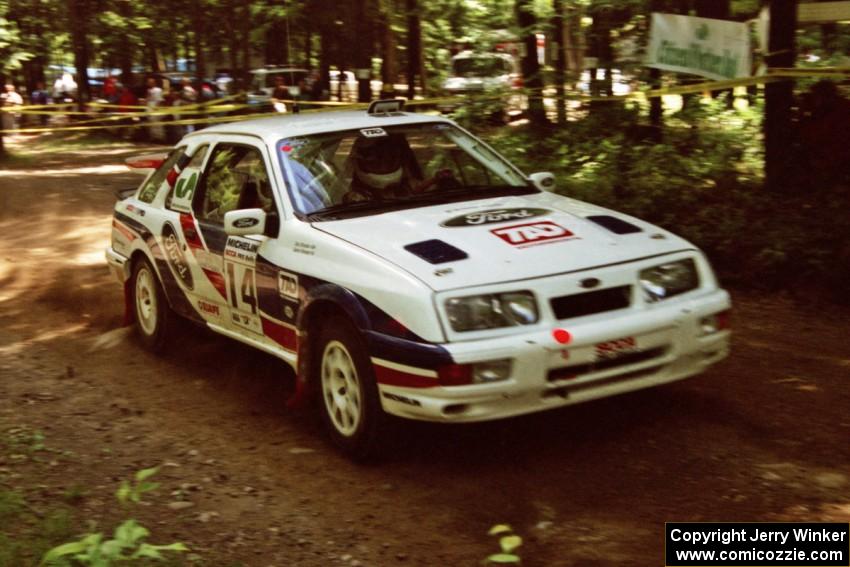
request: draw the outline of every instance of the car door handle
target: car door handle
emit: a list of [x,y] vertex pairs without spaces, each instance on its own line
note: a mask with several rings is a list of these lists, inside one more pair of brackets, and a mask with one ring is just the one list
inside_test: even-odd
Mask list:
[[197,234],[196,230],[192,228],[189,228],[184,231],[185,238],[193,240],[197,238]]

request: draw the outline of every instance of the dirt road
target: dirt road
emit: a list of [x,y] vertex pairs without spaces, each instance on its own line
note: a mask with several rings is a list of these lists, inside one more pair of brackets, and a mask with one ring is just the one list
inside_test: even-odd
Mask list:
[[526,541],[520,552],[526,566],[657,565],[662,563],[664,521],[850,520],[850,313],[847,309],[797,304],[777,298],[735,294],[733,357],[703,376],[674,385],[545,414],[474,426],[410,425],[403,448],[380,466],[357,466],[338,456],[324,441],[316,424],[307,416],[286,411],[284,403],[293,379],[280,362],[200,330],[188,334],[178,350],[163,358],[147,354],[120,325],[122,300],[119,286],[108,273],[102,254],[109,237],[113,190],[137,184],[139,178],[119,165],[139,148],[115,146],[39,153],[0,171],[0,429],[6,437],[21,431],[42,431],[50,454],[41,460],[0,455],[0,485],[23,490],[33,509],[46,509],[58,501],[72,501],[79,530],[92,518],[105,530],[126,515],[111,497],[120,480],[145,467],[160,465],[161,487],[133,514],[153,531],[152,542],[185,541],[205,566],[476,565],[497,547],[486,534],[491,525],[509,522]]

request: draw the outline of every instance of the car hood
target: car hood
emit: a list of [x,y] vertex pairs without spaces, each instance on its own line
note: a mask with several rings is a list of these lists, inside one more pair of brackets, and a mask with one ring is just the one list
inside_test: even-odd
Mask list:
[[316,222],[313,227],[367,250],[408,271],[437,291],[514,281],[594,268],[694,248],[686,241],[648,223],[599,207],[550,193],[494,198],[409,209],[343,220]]

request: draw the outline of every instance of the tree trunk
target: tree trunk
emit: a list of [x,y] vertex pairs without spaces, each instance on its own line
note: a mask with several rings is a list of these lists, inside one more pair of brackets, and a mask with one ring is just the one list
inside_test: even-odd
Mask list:
[[530,92],[528,99],[528,110],[530,122],[535,125],[543,125],[548,123],[545,113],[542,95],[543,83],[537,53],[537,42],[535,33],[536,19],[532,10],[534,5],[531,0],[515,0],[515,8],[516,18],[525,52],[521,62],[524,84]]
[[319,30],[320,38],[319,64],[321,88],[321,93],[329,93],[330,87],[329,78],[330,66],[332,55],[332,34],[326,25],[322,25]]
[[826,23],[820,25],[821,39],[821,48],[827,52],[832,52],[837,49],[836,40],[838,36],[838,27],[836,23]]
[[88,39],[86,32],[88,28],[89,11],[88,0],[69,0],[68,5],[71,27],[71,40],[74,54],[75,68],[76,66],[77,97],[79,108],[83,109],[85,104],[90,98],[89,80],[87,72],[89,65]]
[[[418,4],[418,0],[406,0],[407,26],[408,30],[407,45],[407,72],[408,98],[412,100],[415,96],[415,81],[417,74],[421,73],[422,69],[421,40],[421,27]],[[424,77],[422,77],[423,91],[425,82]]]
[[191,21],[193,33],[193,46],[195,57],[195,71],[198,78],[204,78],[206,74],[205,40],[204,42],[205,31],[204,10],[198,5],[192,12],[191,17]]
[[[649,123],[653,130],[653,135],[655,140],[660,142],[663,137],[663,99],[657,96],[650,99]],[[662,74],[660,69],[653,68],[649,68],[649,81],[652,89],[660,89]],[[658,12],[663,11],[665,2],[661,0],[652,0],[649,6],[651,12]]]
[[565,91],[564,87],[566,79],[566,64],[565,17],[564,0],[553,0],[553,9],[554,15],[552,19],[553,36],[554,44],[551,50],[554,58],[555,80],[557,115],[557,120],[558,124],[562,124],[566,123],[566,108]]
[[235,92],[241,92],[247,89],[239,67],[239,38],[237,24],[238,13],[235,2],[231,1],[226,7],[225,30],[229,39],[228,46],[228,58],[230,69],[230,74],[234,81]]
[[163,64],[162,57],[156,45],[152,43],[148,48],[148,54],[149,64],[153,73],[160,73],[163,69]]
[[[789,183],[789,164],[793,163],[792,148],[794,137],[792,130],[793,80],[767,84],[765,88],[765,119],[764,123],[765,143],[765,170],[767,186],[770,190],[777,191],[789,190],[794,184]],[[797,0],[770,0],[770,27],[768,35],[768,53],[765,59],[769,67],[793,67],[795,58],[795,38],[797,7]]]
[[241,40],[242,56],[242,61],[240,74],[243,78],[243,84],[247,84],[250,68],[251,70],[251,50],[252,46],[251,41],[251,3],[247,0],[243,0],[240,23],[240,31],[239,36]]
[[371,60],[374,46],[373,19],[374,14],[369,0],[355,0],[354,7],[354,25],[353,29],[355,34],[354,45],[354,69],[358,83],[358,102],[368,102],[372,99],[371,86]]
[[570,6],[568,17],[568,25],[565,38],[568,43],[568,48],[566,48],[567,58],[567,66],[571,76],[571,80],[579,81],[584,67],[584,35],[581,29],[581,23],[582,13],[580,8],[576,6]]
[[382,56],[381,79],[382,83],[381,94],[381,98],[390,98],[395,96],[395,84],[398,77],[396,51],[396,41],[395,34],[392,29],[392,6],[385,1],[382,4],[381,19],[381,44]]
[[303,49],[304,55],[304,65],[303,65],[305,69],[312,69],[312,53],[313,33],[313,29],[309,22],[306,26],[304,38],[304,45]]

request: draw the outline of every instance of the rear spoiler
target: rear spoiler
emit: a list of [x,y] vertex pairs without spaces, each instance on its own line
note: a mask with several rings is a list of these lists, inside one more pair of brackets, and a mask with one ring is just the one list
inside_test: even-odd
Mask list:
[[126,189],[118,189],[114,191],[115,197],[116,195],[117,200],[121,201],[126,199],[130,197],[136,193],[137,188],[128,188]]
[[156,154],[150,154],[128,158],[125,160],[125,164],[133,171],[146,175],[152,170],[158,169],[168,157],[168,153],[158,153]]

